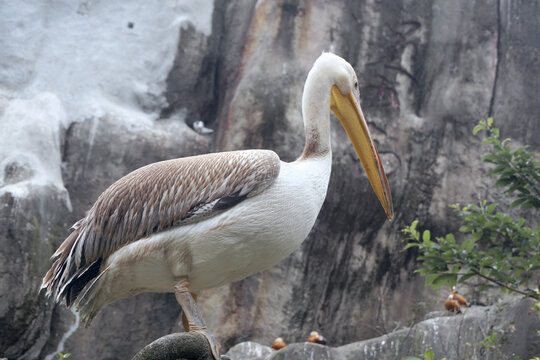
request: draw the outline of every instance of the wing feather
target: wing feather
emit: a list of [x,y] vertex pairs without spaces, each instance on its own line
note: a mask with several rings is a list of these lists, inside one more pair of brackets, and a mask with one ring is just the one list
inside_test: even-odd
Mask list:
[[[222,212],[246,199],[261,192],[272,184],[279,174],[280,164],[279,157],[274,152],[265,150],[249,150],[210,154],[170,160],[151,164],[134,171],[115,182],[101,194],[86,216],[73,226],[73,231],[60,246],[53,256],[54,264],[43,279],[42,288],[47,288],[47,293],[56,293],[59,298],[67,297],[69,304],[73,303],[79,294],[100,272],[96,270],[96,264],[100,264],[112,253],[127,244],[173,227],[196,222]],[[86,271],[92,266],[91,271]]]

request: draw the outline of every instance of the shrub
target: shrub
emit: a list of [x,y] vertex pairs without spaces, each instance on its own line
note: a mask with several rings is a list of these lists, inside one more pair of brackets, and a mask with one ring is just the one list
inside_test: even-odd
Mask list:
[[[540,227],[533,228],[527,227],[525,218],[513,218],[501,205],[484,200],[477,204],[463,206],[459,204],[450,205],[456,212],[461,221],[459,231],[464,235],[460,241],[451,233],[433,238],[429,229],[419,231],[417,219],[402,230],[408,241],[404,249],[417,248],[419,252],[418,260],[420,267],[417,272],[426,278],[426,283],[435,289],[447,284],[451,287],[473,277],[479,277],[487,280],[487,286],[492,286],[538,300],[540,296],[538,287],[532,288],[533,275],[540,271]],[[475,135],[484,130],[489,136],[481,142],[492,146],[492,151],[481,160],[494,165],[486,174],[496,178],[495,187],[502,188],[505,194],[514,198],[509,209],[519,208],[524,212],[537,212],[540,207],[540,162],[535,160],[534,153],[527,151],[527,146],[512,150],[509,145],[510,139],[499,140],[499,128],[493,127],[493,118],[481,122],[472,130]]]

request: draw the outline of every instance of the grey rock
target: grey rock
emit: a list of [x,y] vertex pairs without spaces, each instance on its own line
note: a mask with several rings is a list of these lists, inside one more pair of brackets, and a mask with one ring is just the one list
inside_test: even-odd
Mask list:
[[428,313],[424,316],[424,320],[432,319],[433,318],[438,318],[446,315],[447,313],[443,311],[433,311]]
[[175,333],[160,338],[148,345],[134,356],[131,360],[214,360],[211,350],[205,337],[199,334],[193,333]]
[[43,293],[38,293],[41,278],[48,268],[50,255],[67,225],[64,220],[68,213],[65,191],[60,191],[52,186],[32,186],[29,196],[22,198],[15,197],[5,192],[0,198],[0,291],[1,295],[0,308],[0,355],[11,359],[19,357],[29,359],[36,358],[49,337],[50,325],[52,313],[51,302],[46,300]]
[[[400,359],[408,355],[414,355],[419,356],[432,349],[437,359],[445,357],[449,359],[480,359],[491,360],[500,359],[504,356],[512,357],[516,355],[525,360],[538,355],[540,348],[540,340],[536,334],[540,327],[540,317],[531,310],[532,300],[526,300],[516,299],[512,301],[487,307],[476,306],[465,308],[462,314],[434,318],[423,321],[410,328],[397,331],[380,337],[343,346],[336,349],[340,359],[347,360],[359,359],[368,360],[387,360]],[[500,350],[483,348],[479,343],[496,331],[501,345]]]
[[235,345],[225,354],[232,360],[269,360],[276,351],[270,347],[253,342],[247,341]]
[[[70,193],[74,211],[67,217],[70,224],[82,217],[102,191],[117,179],[133,170],[146,164],[167,159],[209,152],[209,141],[176,119],[163,120],[152,126],[125,123],[112,116],[105,116],[100,118],[92,118],[80,123],[73,124],[68,130],[64,147],[64,183]],[[135,297],[116,302],[103,309],[89,327],[78,326],[78,320],[63,305],[56,307],[51,337],[42,350],[42,357],[55,352],[57,345],[70,328],[76,326],[74,330],[65,341],[64,350],[83,357],[96,351],[94,344],[99,343],[104,347],[99,358],[108,359],[130,358],[138,350],[156,338],[175,330],[179,330],[180,308],[172,294],[142,294]],[[67,233],[68,225],[63,230]],[[127,336],[130,340],[125,342]]]
[[[427,350],[433,350],[436,360],[445,357],[449,359],[474,359],[493,360],[509,357],[518,356],[522,359],[528,359],[538,355],[540,348],[540,340],[536,334],[540,327],[540,317],[531,310],[532,300],[515,299],[510,301],[487,307],[476,306],[465,308],[462,314],[441,316],[422,321],[411,327],[389,333],[383,336],[334,348],[310,343],[294,343],[276,352],[269,359],[266,355],[254,356],[247,356],[251,349],[257,349],[257,343],[242,343],[233,347],[230,353],[235,349],[232,359],[267,360],[388,360],[401,359],[409,355],[421,357]],[[479,344],[494,332],[498,334],[499,349],[486,349]]]
[[[493,115],[504,136],[512,136],[514,144],[529,143],[533,151],[539,149],[540,44],[537,40],[540,23],[537,2],[501,0],[343,1],[309,2],[295,1],[215,0],[212,34],[207,38],[188,23],[182,25],[176,59],[167,81],[166,105],[151,93],[134,98],[142,109],[150,111],[161,108],[162,118],[152,127],[117,122],[113,114],[104,114],[73,125],[61,139],[64,181],[74,210],[69,212],[64,195],[51,188],[39,188],[28,198],[16,202],[6,194],[0,201],[0,356],[24,359],[42,358],[53,352],[64,338],[64,350],[79,358],[128,359],[153,339],[178,330],[180,310],[171,294],[145,294],[107,306],[88,329],[78,328],[66,339],[77,318],[61,306],[54,308],[36,294],[40,280],[49,265],[48,258],[74,221],[80,218],[107,186],[133,169],[155,161],[213,151],[261,147],[273,149],[285,160],[293,160],[302,151],[303,139],[300,105],[303,85],[310,66],[323,50],[331,49],[351,62],[359,76],[363,109],[388,172],[397,217],[388,224],[342,129],[334,119],[332,139],[334,155],[333,172],[326,200],[318,221],[302,248],[276,267],[245,280],[205,292],[199,300],[208,325],[226,349],[247,339],[263,343],[280,335],[292,342],[302,341],[309,332],[317,328],[334,347],[383,334],[417,316],[412,310],[422,301],[421,313],[441,308],[446,294],[430,292],[415,274],[414,251],[402,252],[400,228],[416,219],[439,235],[455,229],[456,220],[447,203],[472,202],[488,193],[490,181],[477,181],[486,169],[480,160],[483,151],[470,131],[478,120]],[[4,60],[0,66],[2,86],[11,91],[27,86],[33,77],[40,50],[27,59]],[[10,167],[1,180],[12,185],[32,175],[28,169]],[[188,125],[199,119],[216,132],[203,138],[183,124],[183,116]],[[487,302],[492,300],[479,293],[473,300]],[[41,38],[30,37],[30,43],[39,44]],[[29,15],[22,25],[35,20]],[[44,240],[36,243],[34,233]]]
[[279,350],[275,355],[270,358],[272,360],[298,360],[302,359],[325,360],[339,360],[338,354],[336,353],[335,349],[322,345],[305,342],[303,343],[298,343],[290,344],[285,348]]
[[[333,119],[333,168],[327,197],[315,227],[300,249],[273,269],[240,282],[207,291],[201,300],[210,327],[226,347],[248,340],[266,343],[277,335],[294,342],[302,340],[311,330],[319,329],[331,344],[340,345],[382,334],[408,323],[416,316],[412,310],[422,301],[421,312],[443,309],[444,289],[437,294],[424,287],[423,280],[414,275],[414,251],[402,252],[401,228],[415,219],[438,235],[456,230],[456,216],[447,204],[456,202],[467,203],[488,195],[490,182],[481,179],[487,167],[480,160],[484,150],[470,131],[478,121],[492,115],[503,130],[509,128],[517,115],[530,130],[537,127],[540,102],[526,100],[509,102],[516,97],[509,88],[528,89],[528,94],[539,93],[538,76],[523,83],[517,78],[509,79],[508,72],[540,74],[538,59],[540,44],[529,39],[515,22],[535,33],[539,25],[537,18],[527,17],[512,1],[449,1],[394,2],[355,1],[314,3],[260,1],[253,11],[242,62],[236,71],[237,81],[225,89],[224,100],[217,113],[216,146],[218,150],[246,148],[271,148],[286,160],[292,160],[301,152],[303,143],[300,101],[305,77],[312,63],[323,49],[332,48],[351,62],[359,75],[362,106],[383,159],[390,164],[388,176],[397,216],[392,224],[386,221],[343,130]],[[524,58],[514,59],[514,49],[525,44],[527,49],[519,52]],[[484,294],[478,294],[473,300],[490,303]],[[514,140],[518,145],[524,134],[515,134]],[[503,60],[508,52],[514,61]],[[504,73],[504,85],[498,79]],[[539,149],[533,140],[532,149]]]
[[71,199],[74,209],[74,220],[81,218],[101,193],[112,183],[128,173],[147,164],[163,160],[209,152],[210,148],[210,139],[200,135],[182,123],[182,119],[174,118],[160,121],[153,125],[141,124],[131,124],[120,121],[112,115],[87,119],[81,123],[74,123],[68,130],[64,147],[64,163],[63,176],[65,185],[71,195]]

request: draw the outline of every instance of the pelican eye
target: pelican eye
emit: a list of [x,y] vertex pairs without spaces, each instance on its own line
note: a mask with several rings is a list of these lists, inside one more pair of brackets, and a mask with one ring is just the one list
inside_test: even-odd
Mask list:
[[357,80],[354,84],[354,86],[357,90],[358,86],[358,84]]

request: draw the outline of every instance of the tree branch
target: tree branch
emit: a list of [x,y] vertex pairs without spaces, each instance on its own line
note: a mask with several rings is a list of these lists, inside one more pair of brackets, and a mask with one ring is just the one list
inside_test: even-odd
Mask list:
[[475,269],[471,269],[472,272],[481,277],[502,287],[514,292],[518,293],[527,297],[531,296],[527,293],[515,288],[510,287],[499,281],[483,274],[479,271]]

